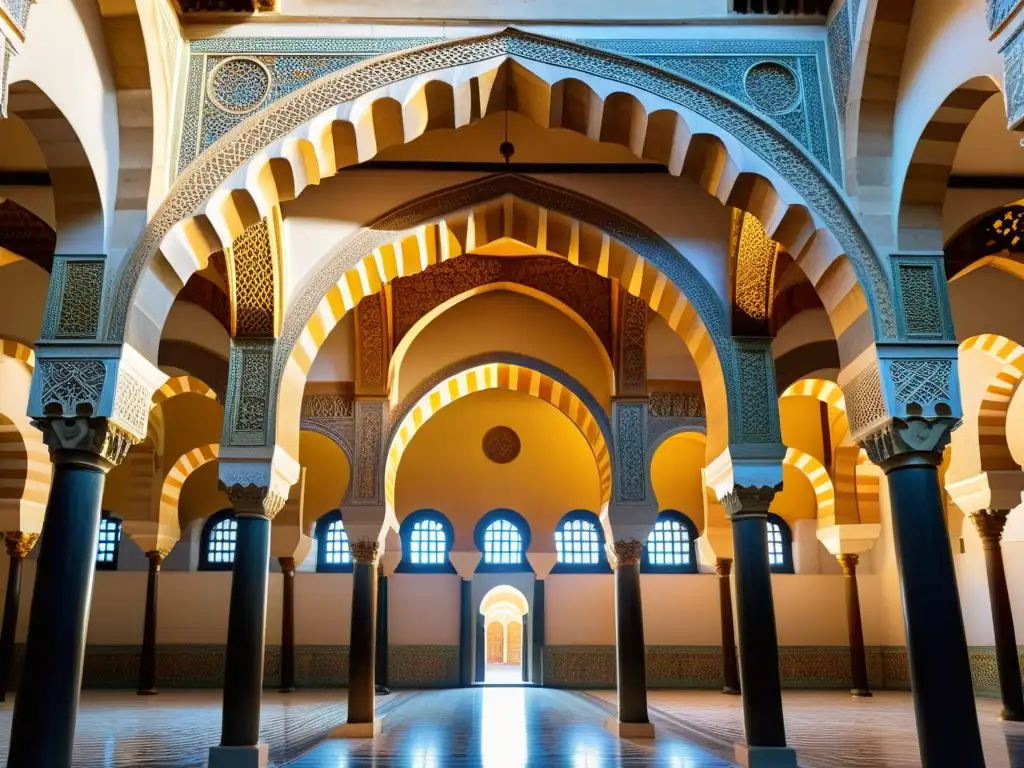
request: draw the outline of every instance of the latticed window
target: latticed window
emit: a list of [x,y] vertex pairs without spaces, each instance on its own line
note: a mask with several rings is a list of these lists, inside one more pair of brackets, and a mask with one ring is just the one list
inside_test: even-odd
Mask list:
[[647,541],[647,557],[650,564],[657,567],[690,566],[692,558],[692,542],[689,529],[678,519],[662,517],[658,520]]
[[344,528],[342,520],[338,519],[330,523],[327,527],[321,543],[323,550],[322,562],[328,566],[351,565],[352,561],[349,538]]
[[522,564],[523,539],[519,529],[511,522],[505,519],[499,519],[487,526],[484,535],[484,562],[490,564]]
[[411,563],[415,565],[443,565],[447,560],[447,538],[445,530],[441,522],[435,519],[426,518],[416,522],[410,535],[409,550]]
[[772,567],[781,567],[785,566],[787,561],[786,552],[786,542],[781,528],[779,524],[772,521],[767,521],[767,534],[769,565]]
[[558,562],[575,565],[598,565],[601,560],[601,544],[599,535],[595,524],[590,520],[576,518],[565,521],[555,533],[555,540]]
[[105,570],[115,570],[117,566],[119,543],[121,532],[121,520],[104,512],[100,522],[96,562],[97,568]]
[[235,555],[238,523],[234,517],[219,520],[210,528],[207,541],[206,554],[206,562],[211,565],[220,566],[229,566],[233,564]]

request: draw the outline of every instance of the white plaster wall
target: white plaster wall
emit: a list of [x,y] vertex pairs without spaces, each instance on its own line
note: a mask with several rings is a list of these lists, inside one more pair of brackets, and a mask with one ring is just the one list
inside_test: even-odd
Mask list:
[[661,316],[651,313],[647,329],[647,335],[645,347],[648,380],[675,380],[699,382],[699,373],[693,359],[683,341]]
[[549,576],[546,580],[545,595],[545,641],[547,645],[615,645],[614,592],[614,575],[584,575],[558,574]]
[[388,579],[388,623],[389,645],[458,645],[460,626],[461,579],[455,574],[402,574],[396,573]]
[[36,84],[62,112],[74,129],[83,146],[93,170],[107,222],[112,218],[116,190],[119,142],[116,96],[98,6],[90,0],[49,0],[33,5],[29,17],[26,41],[21,52],[11,60],[8,82],[30,81]]
[[908,37],[895,114],[893,160],[894,221],[898,221],[898,210],[905,178],[912,155],[923,130],[945,98],[963,83],[977,76],[987,75],[1001,85],[1003,78],[1003,65],[995,43],[990,41],[987,25],[985,0],[917,0]]
[[230,353],[230,337],[222,325],[208,312],[197,305],[186,301],[176,301],[172,306],[164,326],[162,338],[186,341],[204,348],[227,360]]
[[834,341],[835,337],[827,313],[824,309],[814,309],[801,312],[795,316],[779,329],[772,343],[773,356],[776,360],[789,352],[802,346],[819,341]]
[[721,624],[719,618],[719,591],[718,578],[715,574],[682,575],[641,574],[641,582],[644,622],[644,637],[646,645],[705,645],[714,646],[721,644]]
[[[959,552],[958,541],[954,541],[954,559],[957,572],[961,605],[969,645],[989,646],[994,644],[994,636],[983,547],[973,524],[964,520],[962,534],[964,553]],[[1003,541],[1003,558],[1018,644],[1024,644],[1024,541]],[[1011,515],[1021,515],[1021,510],[1017,509]]]

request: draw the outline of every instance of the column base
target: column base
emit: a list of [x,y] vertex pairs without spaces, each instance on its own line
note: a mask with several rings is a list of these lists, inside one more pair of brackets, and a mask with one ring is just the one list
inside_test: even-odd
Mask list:
[[391,690],[387,686],[381,685],[375,685],[375,695],[391,695]]
[[1014,711],[1016,710],[1010,710],[1003,708],[1000,713],[999,718],[1001,721],[1014,722],[1020,722],[1024,721],[1024,712]]
[[798,768],[796,753],[794,749],[787,747],[763,747],[749,746],[745,744],[736,744],[734,750],[734,756],[737,763],[744,768]]
[[280,688],[278,691],[280,693],[294,693],[297,689],[293,686],[289,687]]
[[605,725],[606,730],[620,738],[631,739],[651,739],[655,738],[655,731],[654,726],[650,723],[636,723],[622,722],[615,718],[607,718]]
[[371,739],[381,734],[383,717],[375,717],[372,722],[364,723],[356,723],[346,722],[336,727],[328,736],[331,738]]
[[155,688],[150,688],[148,689],[141,689],[137,690],[137,695],[142,696],[149,696],[158,695],[159,691]]
[[741,689],[728,686],[723,686],[720,693],[727,695],[741,695]]
[[850,689],[851,696],[861,698],[873,697],[872,691],[865,689]]
[[269,746],[262,743],[251,746],[216,746],[211,748],[207,768],[266,768],[269,764]]

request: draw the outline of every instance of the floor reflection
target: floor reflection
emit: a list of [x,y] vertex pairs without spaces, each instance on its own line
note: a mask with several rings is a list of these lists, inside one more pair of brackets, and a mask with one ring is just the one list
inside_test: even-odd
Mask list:
[[515,688],[483,690],[482,715],[480,724],[481,740],[481,754],[484,768],[522,768],[526,765],[528,736],[525,701],[526,690],[521,687]]

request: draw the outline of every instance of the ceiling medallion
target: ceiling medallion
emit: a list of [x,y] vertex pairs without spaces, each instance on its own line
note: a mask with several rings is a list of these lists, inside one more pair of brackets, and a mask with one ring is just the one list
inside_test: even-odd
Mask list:
[[485,456],[493,462],[499,464],[508,464],[517,458],[521,449],[521,442],[517,433],[511,428],[504,426],[497,426],[488,430],[485,434],[482,441],[482,448]]

